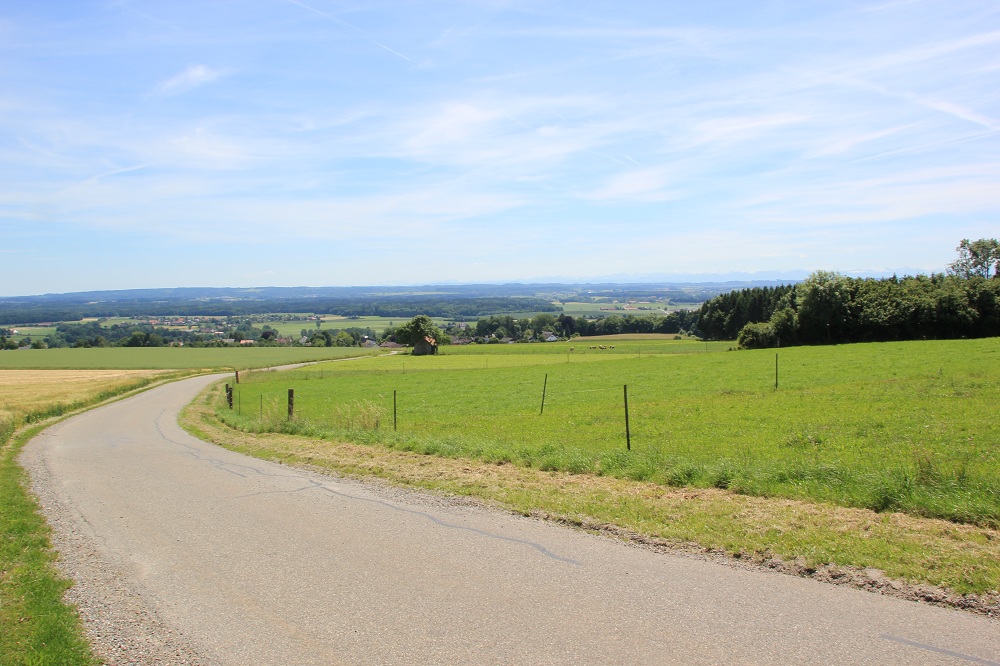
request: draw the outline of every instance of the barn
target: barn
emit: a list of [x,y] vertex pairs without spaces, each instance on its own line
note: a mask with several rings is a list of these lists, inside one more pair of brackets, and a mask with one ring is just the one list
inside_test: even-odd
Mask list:
[[438,346],[434,337],[427,336],[423,339],[415,344],[411,353],[413,356],[430,355],[435,355],[438,351]]

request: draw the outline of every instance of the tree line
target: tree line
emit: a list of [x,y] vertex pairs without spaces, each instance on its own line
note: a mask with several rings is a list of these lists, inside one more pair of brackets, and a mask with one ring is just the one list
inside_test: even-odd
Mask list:
[[640,315],[626,315],[612,314],[603,318],[593,319],[562,314],[555,316],[544,312],[532,318],[516,318],[506,315],[495,315],[480,319],[468,330],[467,335],[478,342],[497,340],[525,341],[541,339],[546,332],[567,339],[576,336],[594,336],[630,333],[652,333],[677,334],[690,331],[696,324],[698,316],[697,309],[672,311],[665,316],[651,313]]
[[1000,246],[994,238],[975,241],[963,240],[957,249],[959,255],[945,273],[880,279],[850,277],[835,272],[817,271],[800,284],[768,288],[745,289],[721,295],[704,303],[699,313],[698,334],[711,339],[736,339],[740,348],[762,348],[803,344],[830,344],[931,339],[975,338],[1000,336]]
[[535,312],[558,312],[561,308],[548,300],[534,297],[503,297],[459,298],[437,295],[388,295],[383,297],[254,299],[238,300],[212,300],[168,299],[158,302],[145,299],[133,299],[91,303],[68,303],[41,297],[21,297],[0,300],[0,313],[3,321],[27,324],[61,321],[77,321],[88,318],[102,318],[171,316],[181,313],[187,316],[218,317],[248,316],[263,313],[293,313],[308,312],[349,317],[373,316],[403,318],[424,314],[444,318],[474,318],[494,313]]
[[266,324],[258,327],[252,319],[230,318],[217,333],[203,330],[187,330],[157,326],[145,323],[117,323],[106,327],[97,321],[58,324],[53,332],[43,337],[14,335],[13,330],[0,328],[0,350],[10,350],[26,347],[38,348],[140,347],[186,346],[195,347],[216,347],[236,345],[248,339],[259,345],[302,344],[303,337],[311,346],[361,346],[365,340],[378,338],[376,332],[370,328],[354,327],[336,330],[305,330],[290,343],[282,340],[277,330]]

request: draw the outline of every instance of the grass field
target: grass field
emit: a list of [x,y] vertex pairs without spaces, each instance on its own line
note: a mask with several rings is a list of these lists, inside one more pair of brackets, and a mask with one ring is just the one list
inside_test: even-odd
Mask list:
[[30,337],[34,340],[41,340],[46,336],[55,333],[56,327],[54,326],[19,326],[13,329],[19,332],[11,337],[17,340],[20,340],[26,337]]
[[[221,416],[242,429],[296,431],[448,456],[465,456],[490,462],[649,481],[668,486],[715,487],[755,496],[803,499],[883,511],[896,511],[995,528],[1000,524],[1000,418],[993,406],[1000,384],[1000,340],[978,340],[784,349],[777,355],[779,388],[775,390],[775,352],[699,353],[705,344],[686,341],[624,342],[601,352],[567,344],[485,346],[447,349],[438,357],[400,356],[321,365],[283,374],[252,373],[238,386],[239,414],[220,411]],[[287,389],[295,389],[296,421],[285,421]],[[627,384],[631,451],[627,449],[624,402]],[[393,396],[398,431],[393,430]]]
[[[637,302],[633,303],[621,302],[598,302],[594,303],[584,302],[571,302],[559,303],[565,314],[575,317],[604,317],[614,314],[623,315],[627,314],[639,316],[652,313],[660,315],[672,309],[679,309],[664,302]],[[624,307],[637,308],[628,310],[618,309]]]
[[146,348],[113,347],[99,348],[0,351],[0,369],[240,369],[259,368],[375,353],[357,348],[319,347],[178,348],[174,347]]

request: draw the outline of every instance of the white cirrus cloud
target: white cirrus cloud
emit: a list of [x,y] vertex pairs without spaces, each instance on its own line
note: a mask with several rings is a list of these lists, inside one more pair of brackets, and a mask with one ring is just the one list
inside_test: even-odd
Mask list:
[[213,82],[225,74],[224,70],[211,68],[204,65],[191,65],[181,72],[162,82],[157,87],[157,92],[162,95],[174,95],[183,93],[207,83]]

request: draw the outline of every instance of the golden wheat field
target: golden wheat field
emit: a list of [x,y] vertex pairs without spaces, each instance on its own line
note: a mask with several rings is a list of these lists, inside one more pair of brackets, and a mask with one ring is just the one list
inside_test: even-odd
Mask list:
[[167,373],[161,370],[0,370],[0,421],[56,404],[69,405],[84,401],[116,388]]

